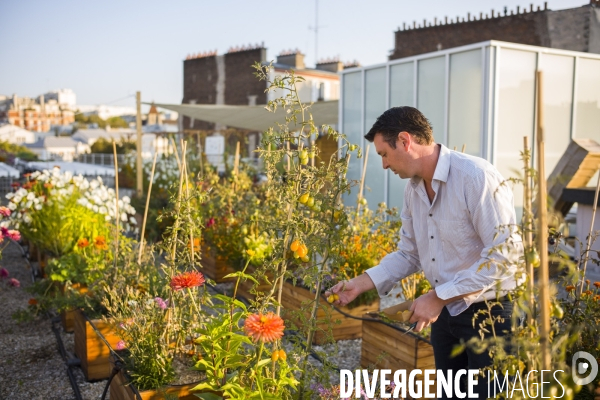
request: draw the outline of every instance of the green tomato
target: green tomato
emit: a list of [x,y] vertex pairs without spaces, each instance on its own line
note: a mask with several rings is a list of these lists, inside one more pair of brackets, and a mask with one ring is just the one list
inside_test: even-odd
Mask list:
[[526,253],[526,259],[529,264],[530,264],[535,268],[539,267],[540,263],[540,258],[538,253],[536,249],[535,248],[530,250]]
[[365,199],[364,197],[360,199],[359,203],[364,206],[368,205],[367,204],[367,202],[366,197]]
[[355,151],[357,147],[358,146],[354,144],[350,144],[352,145],[349,145],[349,150],[351,151]]

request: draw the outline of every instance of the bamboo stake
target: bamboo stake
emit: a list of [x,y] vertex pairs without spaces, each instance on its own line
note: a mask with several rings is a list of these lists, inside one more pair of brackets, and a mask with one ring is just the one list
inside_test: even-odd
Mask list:
[[357,217],[358,219],[358,214],[361,206],[360,201],[363,198],[364,186],[366,176],[366,172],[368,161],[368,157],[370,148],[370,144],[368,144],[366,148],[365,155],[360,184],[358,198],[357,213]]
[[[529,137],[525,136],[524,140],[524,207],[522,220],[523,222],[524,243],[525,251],[528,252],[533,251],[532,212],[531,201],[532,203],[531,187],[530,164],[530,160]],[[525,256],[526,266],[526,270],[528,281],[529,306],[528,321],[528,326],[533,326],[535,317],[534,275],[534,270],[533,265],[529,262],[529,258]]]
[[453,151],[456,151],[457,150],[457,146],[454,146],[453,149]]
[[239,172],[240,151],[240,142],[238,141],[236,145],[236,149],[234,161],[234,173],[236,176]]
[[461,152],[464,153],[465,153],[466,147],[466,143],[464,143],[462,147],[462,148]]
[[154,176],[157,157],[158,153],[156,152],[154,156],[151,172],[149,179],[149,185],[146,202],[143,221],[141,234],[140,241],[138,256],[138,264],[141,264],[141,260],[143,252],[144,246],[144,242],[145,230],[147,219],[150,198],[152,190],[153,180]]
[[[178,212],[180,208],[182,194],[184,175],[183,166],[180,162],[180,175],[178,195],[176,206],[176,211]],[[174,238],[172,248],[172,262],[174,263],[175,261],[177,245],[177,238],[178,234],[177,230],[179,227],[179,219],[176,219],[174,224],[173,235]],[[186,157],[185,156],[185,141],[182,147],[182,158]]]
[[115,141],[113,139],[113,153],[114,157],[115,179],[115,198],[116,196],[115,204],[116,208],[115,229],[116,233],[115,236],[115,247],[114,264],[116,268],[116,266],[119,248],[120,218],[119,201],[119,194],[118,171],[119,173],[118,165],[118,161]]
[[586,247],[583,259],[583,273],[581,277],[581,284],[579,293],[580,297],[582,295],[585,282],[585,276],[587,268],[587,264],[589,260],[589,254],[592,242],[593,229],[594,227],[597,208],[597,204],[600,190],[600,175],[599,173],[595,194],[593,206],[591,222],[589,231],[587,239]]
[[175,157],[178,165],[179,172],[181,173],[182,170],[182,166],[179,158],[178,149],[175,141],[171,136],[170,141],[171,139],[172,143],[174,150]]
[[538,158],[537,162],[538,166],[538,202],[537,206],[539,214],[538,217],[538,235],[537,237],[540,260],[540,275],[539,279],[540,295],[540,340],[542,356],[542,369],[551,370],[551,347],[549,334],[550,332],[550,306],[549,283],[548,258],[547,204],[547,188],[545,170],[545,153],[543,107],[542,103],[543,99],[543,87],[542,72],[537,70],[537,134]]

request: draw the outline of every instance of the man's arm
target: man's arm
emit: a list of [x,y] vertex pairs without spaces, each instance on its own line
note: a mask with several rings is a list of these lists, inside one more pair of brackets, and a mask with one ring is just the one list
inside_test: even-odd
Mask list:
[[[376,288],[381,297],[386,296],[396,283],[405,277],[414,273],[420,270],[420,262],[416,242],[410,205],[412,188],[407,187],[404,198],[404,203],[401,214],[402,225],[401,230],[401,238],[398,246],[398,250],[385,256],[376,267],[371,268],[361,275],[346,282],[340,282],[325,293],[328,297],[332,292],[341,297],[334,304],[342,306],[346,305],[362,293]],[[340,294],[344,291],[344,295]]]

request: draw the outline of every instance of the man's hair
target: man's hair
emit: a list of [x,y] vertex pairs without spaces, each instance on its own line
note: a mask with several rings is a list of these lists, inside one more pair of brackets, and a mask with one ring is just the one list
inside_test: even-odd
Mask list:
[[379,116],[368,133],[364,136],[369,142],[373,142],[376,134],[381,134],[383,138],[392,148],[396,148],[399,133],[405,131],[412,135],[417,144],[426,145],[433,143],[433,134],[430,122],[420,111],[415,108],[407,106],[401,107],[394,107],[386,111]]

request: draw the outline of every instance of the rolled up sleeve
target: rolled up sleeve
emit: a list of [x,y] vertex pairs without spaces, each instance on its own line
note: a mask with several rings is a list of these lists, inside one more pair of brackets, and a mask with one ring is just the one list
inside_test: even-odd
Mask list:
[[410,210],[409,190],[407,189],[401,215],[402,224],[401,231],[401,238],[398,246],[398,250],[387,255],[380,261],[379,265],[369,269],[366,272],[374,283],[380,297],[386,296],[396,283],[407,276],[419,271],[421,267],[414,229],[412,216]]

